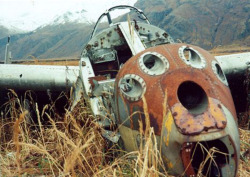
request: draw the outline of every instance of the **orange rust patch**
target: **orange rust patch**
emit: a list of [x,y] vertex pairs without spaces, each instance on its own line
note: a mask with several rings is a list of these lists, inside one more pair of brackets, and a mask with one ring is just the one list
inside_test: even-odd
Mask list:
[[169,111],[167,115],[167,119],[165,125],[166,131],[167,129],[167,133],[166,146],[170,145],[169,144],[169,139],[172,127],[173,122],[173,118],[171,112]]
[[209,97],[208,102],[209,100],[209,105],[206,111],[203,113],[196,115],[191,113],[179,103],[175,104],[172,108],[172,112],[173,116],[176,126],[180,129],[181,133],[189,135],[192,134],[198,134],[205,130],[206,131],[209,129],[221,129],[225,128],[227,122],[226,117],[223,111],[221,103],[217,100]]
[[166,165],[167,163],[167,168],[169,169],[173,168],[173,165],[170,160],[163,156],[163,160],[165,163]]

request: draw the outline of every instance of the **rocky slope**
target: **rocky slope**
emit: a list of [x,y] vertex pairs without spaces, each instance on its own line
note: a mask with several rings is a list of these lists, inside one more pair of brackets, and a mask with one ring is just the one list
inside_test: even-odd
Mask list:
[[[11,47],[12,55],[14,59],[30,58],[30,54],[36,58],[52,58],[69,57],[67,56],[75,57],[79,57],[82,48],[89,38],[89,35],[93,27],[85,24],[66,24],[68,23],[60,25],[54,26],[47,26],[41,29],[36,30],[36,32],[32,32],[25,34],[15,35],[11,37]],[[0,58],[3,58],[4,54],[5,45],[7,41],[7,37],[0,40]]]
[[148,0],[139,0],[135,5],[141,8],[146,13],[148,17],[153,23],[169,32],[175,39],[179,39],[184,42],[199,45],[207,49],[219,45],[226,45],[241,41],[245,45],[250,45],[249,37],[250,35],[250,0],[176,0],[156,0],[152,1]]

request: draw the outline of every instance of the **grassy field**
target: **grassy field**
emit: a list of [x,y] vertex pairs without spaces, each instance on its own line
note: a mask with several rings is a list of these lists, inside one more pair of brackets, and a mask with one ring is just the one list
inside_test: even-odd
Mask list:
[[250,47],[248,46],[231,45],[230,45],[228,46],[218,46],[212,47],[214,48],[210,50],[211,53],[216,56],[222,55],[233,54],[246,52],[250,52]]
[[[138,151],[127,153],[121,148],[119,144],[112,144],[106,141],[101,135],[102,128],[96,123],[93,117],[83,101],[78,104],[72,112],[66,111],[65,116],[60,116],[54,111],[53,104],[46,105],[40,113],[36,108],[37,120],[30,118],[29,112],[23,108],[22,102],[13,91],[11,91],[8,109],[10,116],[1,120],[0,127],[1,146],[0,159],[0,175],[3,176],[140,176],[170,176],[164,166],[159,152],[156,147],[156,141],[153,130],[148,124],[146,133],[141,132],[145,138],[145,145],[142,144]],[[250,131],[239,128],[241,143],[241,158],[239,167],[238,176],[243,176],[245,177],[250,175],[249,145]],[[36,102],[33,106],[37,107]]]
[[[90,113],[89,108],[85,105],[83,99],[71,113],[67,108],[65,115],[61,116],[55,111],[53,103],[44,106],[43,110],[39,112],[37,103],[33,102],[31,103],[34,109],[37,119],[33,119],[30,112],[24,108],[23,100],[20,100],[14,91],[10,91],[9,100],[6,104],[7,110],[9,116],[1,119],[0,126],[1,150],[0,148],[0,176],[96,176],[156,176],[170,176],[164,166],[160,154],[155,145],[156,142],[153,130],[147,124],[148,130],[145,134],[141,131],[145,138],[145,146],[141,145],[138,151],[128,153],[123,150],[119,144],[112,144],[108,142],[101,136],[102,128],[95,122],[94,118]],[[238,176],[250,176],[250,131],[245,126],[239,128],[241,145],[241,158],[239,167]],[[78,65],[78,62],[58,62],[44,63],[35,60],[35,62],[23,64]],[[228,52],[225,48],[219,48],[212,51],[215,55]],[[249,124],[249,119],[247,118],[244,124]]]

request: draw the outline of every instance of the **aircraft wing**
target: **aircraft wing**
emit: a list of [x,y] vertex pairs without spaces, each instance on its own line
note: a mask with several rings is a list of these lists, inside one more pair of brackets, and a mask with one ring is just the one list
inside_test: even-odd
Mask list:
[[249,77],[250,57],[250,52],[246,53],[243,53],[226,55],[218,56],[215,57],[219,63],[228,81],[229,85],[237,112],[245,112],[248,108],[248,102],[247,104],[248,99],[245,99],[248,97],[249,87]]

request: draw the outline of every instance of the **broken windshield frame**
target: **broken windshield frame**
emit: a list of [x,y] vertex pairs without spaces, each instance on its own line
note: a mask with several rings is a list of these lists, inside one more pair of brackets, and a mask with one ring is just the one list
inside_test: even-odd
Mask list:
[[127,5],[119,5],[121,6],[116,6],[111,8],[107,10],[99,17],[91,34],[90,39],[91,40],[95,35],[97,29],[99,25],[101,20],[102,20],[104,16],[107,16],[107,19],[110,27],[111,26],[113,25],[112,20],[110,14],[110,12],[118,9],[128,9],[131,11],[129,12],[134,11],[139,15],[138,17],[143,20],[145,20],[149,25],[150,23],[148,19],[145,14],[144,14],[142,10],[138,9],[138,8]]

